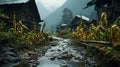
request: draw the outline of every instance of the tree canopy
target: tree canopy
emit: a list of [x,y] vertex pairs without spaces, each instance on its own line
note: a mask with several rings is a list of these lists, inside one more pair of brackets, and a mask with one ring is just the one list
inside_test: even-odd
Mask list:
[[63,23],[69,24],[73,18],[73,13],[69,8],[65,8],[63,11],[62,22]]

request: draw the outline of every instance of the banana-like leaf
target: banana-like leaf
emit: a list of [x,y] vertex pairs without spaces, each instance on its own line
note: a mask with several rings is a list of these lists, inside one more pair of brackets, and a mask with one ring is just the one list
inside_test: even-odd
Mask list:
[[106,53],[105,51],[105,55],[107,55],[111,53],[111,51],[107,51]]
[[120,17],[118,17],[116,21],[115,20],[114,24],[119,25],[120,25]]
[[27,26],[23,25],[22,26],[23,28],[28,30],[29,28]]

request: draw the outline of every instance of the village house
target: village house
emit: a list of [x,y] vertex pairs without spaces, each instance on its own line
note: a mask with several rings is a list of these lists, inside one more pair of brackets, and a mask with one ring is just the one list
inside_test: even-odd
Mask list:
[[13,14],[17,15],[16,16],[16,21],[19,21],[20,20],[29,27],[32,27],[34,23],[38,23],[37,24],[42,21],[41,20],[41,19],[36,5],[35,0],[0,0],[0,9],[2,9],[5,15],[6,15],[10,18],[4,18],[0,17],[0,22],[3,21],[1,22],[8,22],[6,24],[10,24],[12,23],[8,23],[9,22],[12,22],[13,18]]
[[56,32],[60,32],[62,30],[69,30],[69,28],[68,24],[63,23],[56,26]]
[[85,16],[76,15],[74,19],[72,21],[69,26],[71,30],[71,31],[75,31],[77,27],[78,26],[82,24],[84,26],[85,25],[89,27],[90,24],[92,20],[89,18]]
[[96,22],[96,21],[89,18],[85,16],[76,15],[73,19],[70,24],[67,24],[63,23],[59,25],[56,27],[56,31],[58,32],[62,30],[66,30],[75,31],[77,27],[77,26],[81,25],[84,26],[89,27],[91,23],[95,24]]
[[99,19],[102,12],[106,12],[108,16],[108,20],[111,24],[112,23],[120,16],[120,0],[93,0],[89,2],[88,2],[86,7],[85,8],[89,7],[90,6],[95,5],[95,10],[97,11],[97,15]]

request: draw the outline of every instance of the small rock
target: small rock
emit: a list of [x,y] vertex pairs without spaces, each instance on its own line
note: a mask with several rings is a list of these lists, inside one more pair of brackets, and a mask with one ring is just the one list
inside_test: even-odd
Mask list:
[[62,50],[58,49],[56,50],[60,52]]
[[55,51],[51,49],[50,51],[52,52]]
[[82,50],[80,53],[81,55],[85,55],[86,54],[86,50]]
[[34,63],[35,61],[36,60],[32,60],[28,61],[28,63]]
[[5,52],[4,55],[9,55],[14,57],[18,57],[17,56],[15,53],[11,52]]
[[33,61],[32,66],[33,67],[37,67],[37,65],[41,62],[37,61]]
[[56,57],[51,57],[50,60],[55,60]]
[[2,61],[6,63],[11,62],[9,63],[13,63],[19,61],[19,58],[17,57],[15,57],[8,55],[4,57],[2,57]]
[[2,47],[2,52],[10,51],[12,49],[9,47]]
[[17,50],[13,48],[11,48],[10,51],[16,54],[17,54]]

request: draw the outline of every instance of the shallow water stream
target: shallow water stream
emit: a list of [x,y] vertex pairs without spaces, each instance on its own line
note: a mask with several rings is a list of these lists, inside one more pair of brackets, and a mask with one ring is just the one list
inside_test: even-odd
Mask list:
[[[86,50],[84,50],[78,51],[75,47],[71,45],[71,41],[69,39],[65,39],[54,37],[52,37],[58,40],[56,42],[55,40],[52,44],[51,42],[51,46],[47,51],[44,56],[40,57],[38,61],[39,61],[39,65],[36,67],[86,67],[84,66],[82,64],[83,59],[84,61],[84,56],[86,52]],[[87,67],[89,66],[85,66]]]
[[[21,63],[22,67],[24,67],[22,66],[26,67],[95,67],[95,61],[94,61],[89,57],[86,58],[86,53],[87,53],[86,49],[85,49],[82,47],[77,47],[73,46],[70,39],[64,39],[52,36],[53,39],[54,37],[55,41],[51,42],[46,48],[36,48],[37,51],[38,49],[37,54],[37,60],[32,60],[34,59],[30,60],[27,60],[22,63]],[[17,67],[21,67],[21,66],[15,66]],[[44,53],[40,53],[42,52],[44,51]],[[23,64],[24,62],[24,65]],[[25,66],[26,65],[28,66]]]

